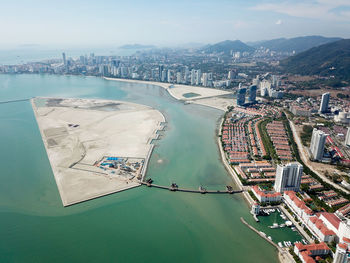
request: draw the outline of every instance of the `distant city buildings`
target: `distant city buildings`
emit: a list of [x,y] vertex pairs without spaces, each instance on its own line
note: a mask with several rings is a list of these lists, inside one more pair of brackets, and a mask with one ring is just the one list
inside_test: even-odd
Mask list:
[[298,191],[300,190],[300,186],[301,180],[303,173],[303,167],[300,163],[296,162],[295,163],[291,163],[284,165],[277,165],[276,176],[274,187],[275,191],[281,193],[285,191]]
[[328,93],[324,93],[322,96],[319,112],[321,113],[325,113],[328,112],[328,109],[330,97],[330,93],[326,92]]
[[310,150],[313,159],[318,161],[322,161],[324,153],[324,148],[326,140],[326,139],[328,135],[326,134],[322,131],[315,128],[313,130],[310,146]]

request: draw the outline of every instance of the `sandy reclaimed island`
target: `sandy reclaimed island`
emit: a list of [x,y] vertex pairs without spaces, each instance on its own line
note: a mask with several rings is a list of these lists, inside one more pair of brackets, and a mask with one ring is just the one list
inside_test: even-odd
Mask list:
[[159,111],[147,106],[127,102],[89,99],[34,98],[31,102],[40,131],[55,178],[63,204],[66,206],[138,186],[146,171],[148,160],[153,148],[152,140],[157,138],[157,131],[163,129],[164,117]]
[[183,101],[187,104],[196,104],[214,108],[219,110],[226,111],[228,106],[236,106],[236,103],[233,97],[233,93],[230,91],[222,90],[213,88],[185,85],[174,84],[161,82],[136,80],[116,78],[109,78],[105,77],[104,79],[122,82],[137,83],[149,85],[153,85],[161,87],[167,90],[170,95],[174,98],[178,100]]

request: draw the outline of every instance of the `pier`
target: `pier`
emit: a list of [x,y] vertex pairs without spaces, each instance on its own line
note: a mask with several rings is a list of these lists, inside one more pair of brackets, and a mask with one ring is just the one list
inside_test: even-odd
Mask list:
[[207,194],[232,194],[241,193],[244,191],[242,190],[233,190],[231,186],[226,186],[226,190],[208,190],[204,188],[201,186],[197,189],[199,190],[193,189],[179,188],[177,184],[173,183],[169,186],[165,186],[154,184],[152,179],[150,178],[145,182],[139,182],[143,185],[156,188],[163,189],[175,192],[175,191],[180,192],[194,193]]
[[0,104],[12,103],[17,102],[28,101],[32,98],[23,98],[25,99],[10,100],[4,101],[0,101]]

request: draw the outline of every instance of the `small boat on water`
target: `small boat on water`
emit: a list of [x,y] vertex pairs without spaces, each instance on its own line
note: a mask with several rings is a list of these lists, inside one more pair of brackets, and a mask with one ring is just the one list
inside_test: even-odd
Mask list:
[[278,246],[281,248],[283,248],[283,246],[281,242],[278,242]]
[[268,239],[272,241],[272,237],[270,236],[268,236]]
[[280,224],[279,227],[282,228],[286,227],[286,224]]
[[278,223],[273,223],[273,225],[271,226],[269,226],[269,228],[274,229],[279,227]]

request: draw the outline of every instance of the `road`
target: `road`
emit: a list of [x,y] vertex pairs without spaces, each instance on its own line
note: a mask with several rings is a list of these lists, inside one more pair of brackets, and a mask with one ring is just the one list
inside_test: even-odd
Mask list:
[[304,163],[306,165],[315,173],[325,182],[342,191],[348,194],[350,193],[350,192],[339,185],[335,183],[329,179],[324,175],[313,169],[313,164],[309,159],[304,149],[304,147],[301,141],[300,137],[299,137],[294,124],[293,122],[289,120],[289,123],[292,130],[294,139],[297,144],[299,151],[301,159]]

